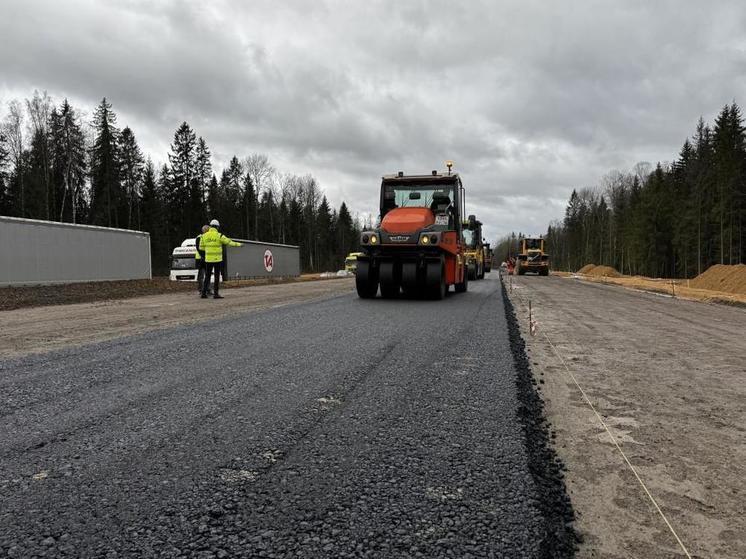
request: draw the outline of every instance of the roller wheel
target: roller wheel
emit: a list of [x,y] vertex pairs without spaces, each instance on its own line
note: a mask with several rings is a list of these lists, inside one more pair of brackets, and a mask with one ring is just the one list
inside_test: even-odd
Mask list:
[[356,287],[359,297],[366,299],[375,298],[378,288],[378,283],[377,270],[367,261],[358,261],[358,265],[356,273]]
[[426,271],[427,293],[430,299],[441,300],[445,297],[447,286],[445,279],[445,270],[443,261],[428,262]]
[[387,283],[380,283],[381,295],[382,297],[388,299],[397,298],[399,295],[400,289],[398,284],[394,283],[393,284]]
[[461,283],[456,283],[454,289],[456,293],[465,293],[468,289],[468,270],[465,269],[464,272],[463,282]]

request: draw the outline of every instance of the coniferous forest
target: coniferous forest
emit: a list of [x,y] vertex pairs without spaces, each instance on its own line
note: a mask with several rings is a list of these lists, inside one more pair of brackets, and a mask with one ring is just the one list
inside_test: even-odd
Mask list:
[[[746,262],[746,130],[741,109],[734,103],[723,107],[711,127],[700,118],[692,139],[686,139],[677,158],[670,164],[659,163],[654,167],[647,163],[639,163],[629,172],[610,172],[598,186],[573,190],[562,221],[551,223],[546,234],[553,269],[574,271],[588,263],[611,266],[624,274],[649,276],[689,278],[697,275],[713,264],[737,264]],[[496,255],[502,259],[515,252],[519,236],[513,235],[498,241]]]
[[175,131],[166,162],[158,167],[139,147],[134,130],[126,126],[120,127],[111,103],[104,98],[87,119],[65,99],[57,105],[46,93],[35,92],[31,99],[10,101],[0,117],[0,215],[67,222],[146,231],[150,233],[153,268],[156,274],[167,274],[170,252],[186,238],[195,236],[203,224],[214,217],[220,220],[222,231],[231,237],[300,246],[301,266],[304,271],[338,270],[342,266],[345,255],[357,247],[360,226],[343,201],[338,209],[331,207],[318,182],[310,175],[297,176],[278,172],[266,155],[254,153],[232,156],[226,168],[219,171],[213,168],[211,153],[206,141],[185,122]]

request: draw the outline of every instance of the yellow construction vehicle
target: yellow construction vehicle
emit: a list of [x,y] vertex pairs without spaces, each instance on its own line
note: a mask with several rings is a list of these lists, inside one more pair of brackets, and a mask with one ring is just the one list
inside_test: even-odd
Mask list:
[[515,266],[515,275],[522,275],[528,272],[535,272],[543,276],[549,276],[549,256],[545,251],[545,240],[541,237],[525,237],[520,240],[520,252],[517,256]]
[[364,254],[360,252],[353,252],[348,255],[345,260],[345,270],[348,272],[355,273],[357,268],[357,260],[358,256]]
[[493,260],[494,256],[490,243],[484,243],[484,269],[487,273],[491,272],[493,264]]
[[474,280],[483,279],[485,275],[485,253],[483,245],[482,230],[482,222],[478,221],[474,215],[470,215],[467,221],[463,222],[462,232],[465,248],[465,256],[468,269],[468,273],[469,279]]

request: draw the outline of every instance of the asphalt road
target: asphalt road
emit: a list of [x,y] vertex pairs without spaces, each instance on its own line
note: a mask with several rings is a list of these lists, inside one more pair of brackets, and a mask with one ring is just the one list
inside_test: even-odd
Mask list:
[[238,315],[225,320],[173,328],[45,354],[0,361],[0,557],[138,557],[143,556],[188,557],[550,557],[571,555],[572,532],[565,524],[572,514],[551,453],[544,447],[546,433],[514,331],[507,320],[499,281],[494,273],[482,282],[471,282],[467,295],[450,294],[443,302],[363,300],[351,295]]

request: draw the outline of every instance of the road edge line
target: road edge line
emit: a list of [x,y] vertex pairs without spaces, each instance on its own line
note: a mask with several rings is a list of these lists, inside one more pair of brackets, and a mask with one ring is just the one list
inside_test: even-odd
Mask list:
[[544,402],[535,388],[535,381],[529,363],[515,310],[502,281],[501,288],[508,331],[509,343],[517,375],[516,382],[519,404],[517,413],[524,435],[524,443],[527,455],[529,472],[537,490],[538,505],[543,521],[542,551],[552,557],[574,557],[582,537],[575,528],[575,514],[566,485],[563,471],[565,466],[551,444],[548,432],[549,423],[544,412]]

